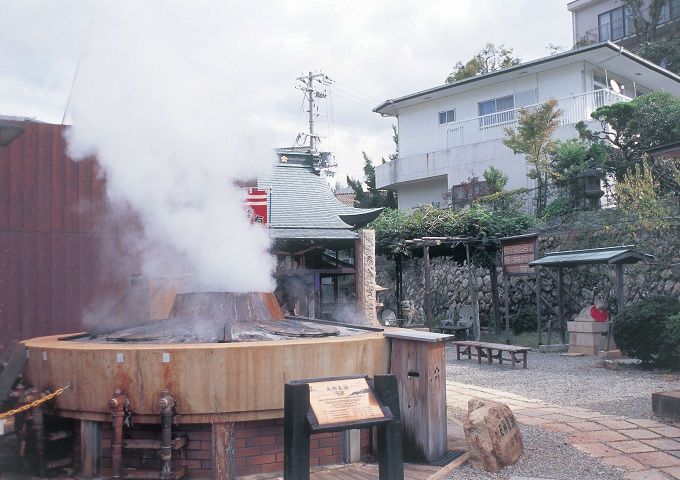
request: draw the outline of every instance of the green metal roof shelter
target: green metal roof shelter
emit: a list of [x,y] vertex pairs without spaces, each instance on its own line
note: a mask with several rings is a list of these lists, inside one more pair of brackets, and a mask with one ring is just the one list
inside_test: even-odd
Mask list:
[[[653,259],[652,255],[647,254],[636,251],[633,245],[624,245],[611,247],[551,252],[539,259],[529,262],[529,265],[536,268],[545,267],[557,268],[558,272],[558,314],[562,338],[562,342],[566,344],[566,325],[564,321],[563,288],[563,269],[584,265],[608,264],[614,266],[616,270],[616,284],[617,312],[621,311],[625,305],[624,292],[624,265],[637,263],[641,261],[646,262]],[[611,328],[610,327],[607,343],[609,347],[611,337]],[[536,301],[540,304],[540,299]]]

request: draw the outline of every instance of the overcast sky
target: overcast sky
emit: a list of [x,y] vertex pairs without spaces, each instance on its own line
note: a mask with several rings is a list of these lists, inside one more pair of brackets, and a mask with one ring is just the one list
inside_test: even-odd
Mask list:
[[[214,94],[238,99],[240,109],[223,113],[248,118],[249,133],[272,148],[292,144],[298,132],[306,130],[306,114],[301,111],[302,93],[295,89],[295,78],[308,71],[322,71],[334,80],[326,101],[320,104],[319,130],[324,137],[322,149],[332,149],[338,163],[337,178],[343,182],[346,174],[361,176],[363,149],[376,161],[392,152],[391,125],[394,120],[371,112],[381,101],[441,84],[457,61],[469,59],[486,41],[511,47],[522,60],[530,60],[549,55],[548,44],[571,47],[571,18],[564,0],[453,0],[285,1],[215,2],[199,0],[171,1],[147,0],[159,10],[163,8],[163,21],[181,22],[190,15],[191,40],[205,42],[209,62],[227,63],[235,79]],[[0,69],[0,115],[24,116],[61,123],[80,56],[107,63],[106,52],[97,51],[97,31],[107,20],[101,0],[0,0],[0,46],[2,62]],[[204,61],[185,66],[199,76],[212,74]],[[146,9],[144,22],[157,22],[152,8]],[[137,15],[133,2],[127,2],[126,15]],[[195,30],[203,17],[210,28]],[[136,38],[120,39],[134,48]],[[76,96],[82,79],[78,74],[74,89]]]

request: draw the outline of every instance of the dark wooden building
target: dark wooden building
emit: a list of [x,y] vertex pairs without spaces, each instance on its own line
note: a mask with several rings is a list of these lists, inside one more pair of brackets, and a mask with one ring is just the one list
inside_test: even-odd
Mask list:
[[100,253],[107,242],[116,242],[123,226],[107,222],[107,206],[103,177],[95,160],[74,161],[67,155],[64,132],[67,127],[23,119],[0,118],[0,165],[0,328],[0,354],[14,340],[64,332],[82,330],[81,314],[94,307],[95,298],[113,298],[126,287],[129,279],[110,262],[102,262]]

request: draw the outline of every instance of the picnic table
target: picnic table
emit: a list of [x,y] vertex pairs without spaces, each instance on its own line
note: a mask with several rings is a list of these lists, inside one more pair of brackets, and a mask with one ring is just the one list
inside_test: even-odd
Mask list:
[[[468,356],[468,360],[472,358],[472,349],[475,347],[478,363],[482,364],[482,357],[486,357],[489,364],[493,364],[493,358],[498,359],[500,365],[505,360],[510,362],[512,369],[515,369],[516,363],[522,362],[524,370],[527,368],[527,353],[531,348],[511,345],[472,341],[454,341],[456,348],[457,361],[461,359],[461,353]],[[510,358],[503,358],[503,352],[509,353]],[[522,356],[521,360],[517,359],[518,353]]]

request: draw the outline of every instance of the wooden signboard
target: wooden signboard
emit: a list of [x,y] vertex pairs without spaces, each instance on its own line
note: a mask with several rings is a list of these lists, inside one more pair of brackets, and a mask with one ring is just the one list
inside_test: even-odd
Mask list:
[[534,274],[534,268],[529,266],[529,262],[535,260],[537,249],[537,236],[524,236],[502,239],[502,253],[503,273],[510,275],[530,275]]
[[308,383],[310,396],[310,412],[314,415],[310,416],[310,424],[313,428],[318,427],[327,427],[332,425],[353,424],[361,422],[388,419],[388,412],[384,411],[376,399],[367,382],[366,378],[350,378],[337,380],[312,382]]
[[297,380],[284,384],[284,480],[310,480],[310,438],[312,434],[372,427],[376,427],[379,467],[379,480],[404,480],[399,398],[399,394],[396,375],[377,375],[370,381],[364,376],[355,376],[351,377]]

